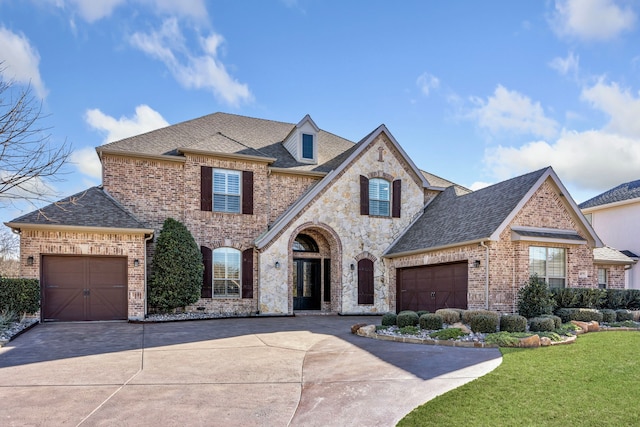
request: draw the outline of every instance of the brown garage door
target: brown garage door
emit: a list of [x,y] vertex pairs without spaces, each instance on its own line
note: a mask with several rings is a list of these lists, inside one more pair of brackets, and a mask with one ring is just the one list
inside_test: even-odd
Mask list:
[[74,256],[42,256],[42,315],[44,320],[71,321],[102,320],[127,320],[127,259],[121,257]]
[[444,264],[407,268],[397,270],[397,310],[427,310],[431,312],[441,308],[467,308],[468,276],[468,263]]

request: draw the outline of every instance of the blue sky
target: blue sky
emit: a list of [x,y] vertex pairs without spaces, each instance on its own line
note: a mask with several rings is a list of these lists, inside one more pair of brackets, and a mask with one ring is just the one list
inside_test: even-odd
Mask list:
[[[3,78],[13,80],[16,88],[30,83],[34,96],[43,101],[43,125],[50,128],[51,144],[70,143],[74,152],[61,181],[52,183],[53,199],[66,196],[100,183],[100,165],[94,148],[104,143],[219,111],[294,123],[308,114],[323,129],[357,142],[383,122],[420,168],[473,189],[551,165],[578,203],[626,181],[640,179],[640,82],[639,3],[631,0],[408,1],[268,0],[241,1],[165,0],[0,0],[0,56]],[[0,221],[7,221],[34,208],[30,205],[3,203]]]

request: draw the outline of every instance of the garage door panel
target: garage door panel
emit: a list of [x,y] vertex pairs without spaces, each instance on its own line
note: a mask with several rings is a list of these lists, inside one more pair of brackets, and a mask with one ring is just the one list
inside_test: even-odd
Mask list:
[[460,308],[467,308],[468,276],[468,263],[446,264],[407,268],[398,270],[397,291],[397,310],[423,310],[434,311],[441,308],[451,307]]
[[119,257],[73,256],[50,256],[43,256],[43,269],[42,275],[43,289],[43,316],[44,320],[76,321],[81,320],[126,320],[128,312],[127,295],[127,258]]

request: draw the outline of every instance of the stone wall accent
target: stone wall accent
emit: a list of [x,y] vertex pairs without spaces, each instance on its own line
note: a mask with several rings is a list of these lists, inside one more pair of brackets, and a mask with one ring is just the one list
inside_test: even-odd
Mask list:
[[[21,260],[20,258],[21,277],[40,279],[41,255],[95,255],[122,256],[127,257],[128,271],[128,319],[140,319],[144,318],[145,300],[145,275],[144,256],[145,236],[141,234],[125,234],[71,231],[52,231],[28,229],[23,229],[21,233],[20,246]],[[30,255],[34,257],[34,263],[31,267],[27,265],[27,259]],[[133,262],[136,258],[142,264],[138,267],[134,267]]]
[[[281,304],[284,296],[291,295],[290,282],[287,276],[289,266],[276,270],[272,267],[276,260],[290,262],[292,236],[301,225],[310,223],[333,231],[337,236],[342,248],[341,258],[335,260],[332,252],[332,263],[338,262],[332,270],[340,272],[341,294],[340,313],[371,313],[389,311],[389,279],[381,255],[408,225],[423,206],[420,202],[425,196],[422,183],[385,135],[381,134],[316,197],[288,226],[263,249],[260,256],[260,274],[261,278],[260,307],[261,312],[276,313],[292,313],[292,307]],[[382,173],[394,179],[402,179],[402,218],[359,215],[359,199],[360,195],[359,180],[360,175],[368,176],[371,172]],[[357,302],[357,270],[350,270],[350,264],[357,263],[356,257],[366,251],[379,260],[374,263],[375,305],[360,306]],[[379,162],[379,148],[384,150],[383,162]]]

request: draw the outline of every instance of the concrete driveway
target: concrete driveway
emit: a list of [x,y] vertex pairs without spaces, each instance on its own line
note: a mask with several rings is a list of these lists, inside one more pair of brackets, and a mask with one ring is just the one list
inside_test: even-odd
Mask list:
[[158,426],[392,426],[414,408],[436,396],[486,374],[501,363],[498,349],[454,348],[380,341],[352,335],[349,329],[353,323],[380,323],[378,317],[300,316],[289,318],[250,318],[150,324],[106,323],[50,323],[39,325],[0,349],[0,425],[7,426]]

